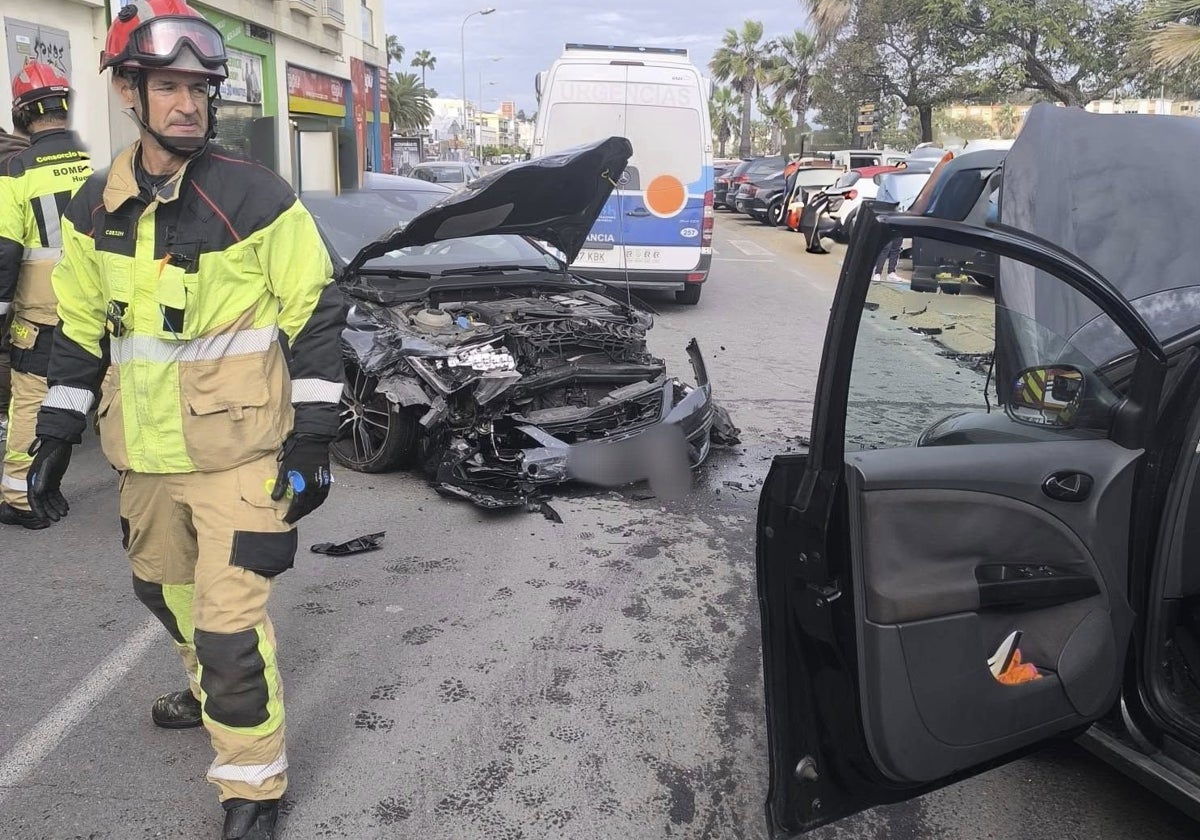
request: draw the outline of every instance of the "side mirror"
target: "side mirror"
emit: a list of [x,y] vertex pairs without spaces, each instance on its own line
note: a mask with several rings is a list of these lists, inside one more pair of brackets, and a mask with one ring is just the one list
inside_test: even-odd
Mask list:
[[1085,393],[1085,377],[1079,369],[1071,366],[1062,365],[1027,368],[1019,374],[1005,406],[1006,414],[1015,421],[1049,428],[1068,428],[1072,427]]

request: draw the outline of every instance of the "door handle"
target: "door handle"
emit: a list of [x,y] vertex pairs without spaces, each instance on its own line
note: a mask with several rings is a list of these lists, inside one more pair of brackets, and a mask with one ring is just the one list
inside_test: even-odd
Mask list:
[[1056,501],[1079,502],[1083,501],[1089,496],[1094,484],[1093,478],[1088,474],[1076,471],[1058,471],[1046,478],[1042,486],[1043,493]]

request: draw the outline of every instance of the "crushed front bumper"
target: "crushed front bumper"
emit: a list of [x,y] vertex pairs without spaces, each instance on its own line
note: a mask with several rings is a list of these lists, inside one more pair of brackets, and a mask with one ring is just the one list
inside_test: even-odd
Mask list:
[[693,338],[687,348],[697,383],[694,388],[668,377],[660,384],[661,407],[656,420],[600,439],[571,444],[530,423],[516,427],[531,443],[514,458],[503,459],[479,450],[448,450],[439,465],[434,486],[443,494],[461,497],[487,509],[525,505],[544,487],[571,482],[611,487],[644,481],[678,484],[710,455],[714,420],[733,430],[721,429],[725,437],[736,437],[736,431],[714,404],[706,367],[697,343]]

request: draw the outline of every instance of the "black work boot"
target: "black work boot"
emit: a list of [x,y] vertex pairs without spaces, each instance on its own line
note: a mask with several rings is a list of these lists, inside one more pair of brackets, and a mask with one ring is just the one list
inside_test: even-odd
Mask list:
[[30,510],[22,510],[5,502],[0,504],[0,523],[11,525],[18,525],[31,530],[38,530],[47,528],[51,524],[49,520],[38,516]]
[[226,813],[223,832],[221,836],[222,840],[274,840],[275,829],[280,799],[256,801],[234,798],[222,803]]
[[181,729],[197,727],[202,725],[201,703],[192,695],[190,689],[162,695],[156,699],[152,707],[152,719],[156,726],[169,729]]

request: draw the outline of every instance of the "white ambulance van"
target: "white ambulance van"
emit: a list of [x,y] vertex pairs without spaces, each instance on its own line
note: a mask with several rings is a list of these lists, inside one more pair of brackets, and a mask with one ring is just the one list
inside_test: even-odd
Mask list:
[[710,86],[683,49],[569,44],[548,71],[538,74],[536,84],[539,106],[533,141],[533,158],[611,136],[626,136],[633,146],[632,158],[572,267],[580,274],[615,285],[674,292],[679,303],[696,304],[710,269],[713,216],[713,148],[708,106]]

